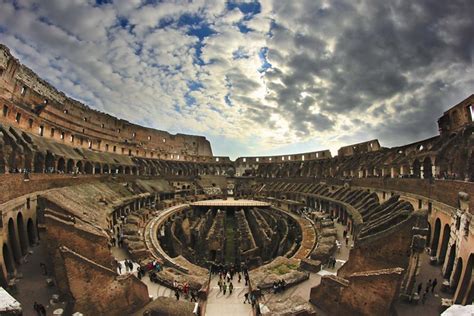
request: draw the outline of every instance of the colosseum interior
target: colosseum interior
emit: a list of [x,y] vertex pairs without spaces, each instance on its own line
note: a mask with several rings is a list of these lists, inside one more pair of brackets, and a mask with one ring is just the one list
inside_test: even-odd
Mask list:
[[[329,150],[278,156],[241,157],[233,161],[228,157],[214,156],[209,142],[205,137],[170,133],[143,127],[92,109],[57,90],[16,59],[5,46],[0,46],[0,169],[1,287],[22,306],[25,315],[32,315],[33,302],[41,302],[51,315],[275,315],[407,315],[421,304],[428,280],[437,280],[436,299],[429,314],[435,315],[452,304],[471,305],[474,298],[474,224],[470,196],[474,194],[474,126],[471,115],[474,94],[439,115],[439,135],[399,147],[385,148],[376,139],[341,147],[334,157]],[[221,274],[226,278],[228,271],[234,291],[228,296],[221,293],[217,284]]]

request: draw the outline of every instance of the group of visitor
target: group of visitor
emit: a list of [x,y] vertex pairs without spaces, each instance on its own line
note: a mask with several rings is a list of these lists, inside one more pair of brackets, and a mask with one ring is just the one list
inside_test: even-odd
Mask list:
[[191,289],[189,284],[190,283],[186,282],[182,284],[174,280],[172,286],[175,292],[176,301],[177,300],[179,300],[181,296],[181,292],[186,300],[187,299],[190,298],[190,302],[197,302],[197,293],[196,291]]
[[274,294],[285,291],[286,285],[286,281],[282,279],[281,280],[275,281],[273,283],[273,290]]
[[425,286],[425,290],[423,294],[422,295],[423,285],[422,283],[419,283],[417,290],[417,293],[420,298],[421,296],[422,304],[424,305],[426,301],[427,297],[431,290],[431,294],[434,294],[435,287],[436,287],[438,282],[436,278],[432,280],[430,278],[429,280]]

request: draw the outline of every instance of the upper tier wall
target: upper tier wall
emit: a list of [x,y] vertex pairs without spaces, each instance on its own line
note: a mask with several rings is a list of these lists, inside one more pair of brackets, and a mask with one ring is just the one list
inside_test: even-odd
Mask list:
[[0,101],[3,112],[0,118],[0,122],[16,125],[20,128],[43,136],[52,138],[72,146],[141,157],[154,157],[163,159],[200,161],[212,158],[212,150],[209,142],[204,136],[199,136],[179,134],[173,135],[167,132],[143,127],[92,109],[76,100],[70,98],[39,77],[30,69],[23,65],[11,55],[8,48],[0,44]]

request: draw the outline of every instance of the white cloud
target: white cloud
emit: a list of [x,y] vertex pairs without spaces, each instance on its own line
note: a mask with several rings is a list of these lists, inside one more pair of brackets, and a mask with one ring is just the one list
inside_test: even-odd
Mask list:
[[[177,132],[200,133],[213,140],[225,140],[238,145],[229,153],[227,144],[213,143],[215,153],[223,155],[280,153],[286,150],[308,151],[336,147],[380,136],[383,145],[407,142],[435,133],[435,119],[446,107],[472,92],[472,46],[467,30],[472,29],[472,20],[467,13],[472,5],[467,0],[458,6],[454,4],[444,10],[419,4],[421,12],[408,1],[401,1],[395,5],[366,0],[356,5],[349,1],[280,1],[260,0],[260,13],[248,14],[236,8],[229,10],[225,1],[166,1],[154,4],[137,0],[100,5],[78,0],[21,1],[13,5],[8,1],[0,1],[0,27],[2,39],[22,61],[58,88],[98,109],[137,123],[151,122],[152,127]],[[261,55],[262,48],[268,48],[266,59],[273,67],[265,72],[260,71],[264,61]],[[249,4],[254,1],[236,1]]]

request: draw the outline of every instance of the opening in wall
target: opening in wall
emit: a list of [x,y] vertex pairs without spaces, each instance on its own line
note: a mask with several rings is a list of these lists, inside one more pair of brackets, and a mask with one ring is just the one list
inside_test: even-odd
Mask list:
[[28,125],[30,129],[33,127],[33,120],[31,117],[28,121]]
[[9,106],[5,105],[3,107],[3,117],[6,117],[8,113],[8,107]]
[[27,87],[25,86],[24,85],[21,89],[21,95],[24,96],[25,96],[25,95],[27,91]]
[[21,113],[17,113],[15,119],[18,124],[20,123],[21,117]]
[[422,201],[420,198],[418,201],[418,209],[421,209],[422,207]]
[[39,135],[42,136],[43,136],[44,132],[44,126],[40,126],[39,129]]
[[53,137],[54,137],[55,131],[55,129],[53,128],[51,128],[51,132],[50,136]]

